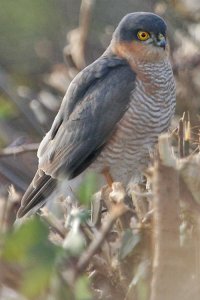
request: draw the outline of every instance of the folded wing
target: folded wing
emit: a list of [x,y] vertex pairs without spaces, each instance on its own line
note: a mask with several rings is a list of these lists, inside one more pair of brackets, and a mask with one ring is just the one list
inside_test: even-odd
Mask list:
[[59,111],[50,130],[46,135],[40,145],[38,152],[39,164],[37,173],[22,200],[22,205],[18,213],[18,218],[24,215],[30,210],[44,204],[46,196],[51,193],[55,186],[55,179],[60,176],[64,176],[71,179],[77,176],[90,165],[101,151],[115,130],[117,124],[123,116],[129,105],[130,99],[130,95],[133,91],[135,86],[135,74],[130,67],[127,62],[116,57],[104,55],[77,75],[71,84],[64,98]]

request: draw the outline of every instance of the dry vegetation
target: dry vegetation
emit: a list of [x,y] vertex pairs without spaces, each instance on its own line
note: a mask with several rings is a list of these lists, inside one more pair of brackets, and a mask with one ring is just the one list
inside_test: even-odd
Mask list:
[[[21,299],[22,295],[28,299],[141,299],[149,299],[153,300],[162,299],[199,299],[200,262],[199,258],[200,240],[199,217],[200,158],[199,154],[184,155],[190,148],[188,137],[188,122],[182,118],[179,123],[179,129],[170,136],[166,134],[160,137],[158,147],[158,157],[151,168],[147,172],[147,183],[135,187],[130,198],[126,195],[124,187],[119,183],[113,183],[112,188],[106,186],[99,192],[93,195],[94,183],[91,179],[81,187],[80,199],[68,197],[59,201],[60,213],[59,218],[46,208],[41,209],[40,217],[30,219],[21,225],[17,224],[13,230],[11,222],[20,198],[12,186],[10,190],[8,202],[2,203],[1,229],[2,231],[0,273],[2,299],[11,299],[9,288],[16,292],[15,299]],[[170,143],[173,135],[179,142],[179,152],[176,156]],[[91,211],[87,208],[91,201],[93,205]]]
[[[200,58],[199,53],[200,41],[197,36],[199,31],[200,9],[198,2],[192,1],[188,7],[188,1],[151,1],[151,9],[164,16],[170,24],[169,30],[172,47],[172,61],[177,83],[177,112],[171,132],[160,137],[156,157],[147,171],[143,184],[134,187],[132,197],[128,197],[121,183],[113,183],[112,187],[104,187],[95,194],[95,180],[91,176],[81,186],[78,196],[57,199],[58,207],[56,211],[43,208],[38,216],[31,218],[22,224],[13,225],[22,194],[31,178],[34,171],[35,154],[42,131],[47,129],[59,106],[58,99],[64,93],[67,84],[76,73],[88,63],[87,50],[91,45],[89,33],[90,23],[97,3],[83,0],[80,12],[79,27],[68,34],[68,43],[64,50],[66,65],[55,65],[52,72],[42,78],[44,86],[36,95],[26,87],[16,87],[5,72],[0,70],[0,81],[1,93],[11,104],[5,109],[12,110],[14,103],[20,113],[21,123],[12,121],[18,118],[14,113],[11,123],[1,121],[2,129],[1,139],[5,135],[4,145],[8,134],[13,141],[17,129],[22,130],[25,123],[26,131],[26,139],[20,138],[0,151],[0,181],[1,185],[0,214],[0,299],[5,300],[15,299],[82,300],[98,299],[135,300],[164,300],[187,299],[199,300],[200,288],[200,168],[199,140],[200,76]],[[35,137],[27,142],[27,136]],[[107,40],[110,33],[107,29],[107,36]]]

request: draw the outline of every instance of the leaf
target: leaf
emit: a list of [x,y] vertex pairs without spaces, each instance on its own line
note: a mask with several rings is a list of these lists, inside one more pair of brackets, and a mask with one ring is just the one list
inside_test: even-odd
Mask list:
[[29,299],[38,298],[41,294],[43,295],[49,287],[50,282],[55,271],[55,267],[56,261],[58,257],[63,251],[60,247],[56,246],[48,240],[49,230],[45,223],[38,218],[33,218],[25,223],[20,227],[6,236],[3,244],[1,256],[1,260],[15,266],[19,268],[24,271],[20,279],[20,291]]
[[89,279],[85,276],[81,277],[80,277],[76,282],[74,290],[75,292],[75,299],[78,300],[91,300],[92,298],[91,293],[89,289]]
[[26,271],[24,279],[22,284],[21,289],[22,294],[26,296],[29,299],[36,298],[34,297],[40,296],[44,293],[45,293],[50,283],[50,281],[52,277],[53,269],[51,268],[47,268],[37,266],[35,267],[30,269]]
[[97,178],[94,173],[88,173],[80,186],[78,192],[78,196],[80,203],[86,206],[88,206],[90,203],[92,195],[96,192],[97,188]]
[[133,234],[132,230],[131,229],[127,229],[124,234],[122,238],[121,249],[120,247],[119,254],[119,259],[121,260],[123,259],[132,252],[133,249],[137,246],[141,239],[140,235],[138,234]]
[[17,116],[17,112],[18,113],[15,106],[9,101],[10,100],[6,98],[7,97],[0,96],[0,119],[5,119]]
[[48,227],[37,218],[32,218],[34,219],[29,220],[21,226],[15,231],[11,232],[5,239],[2,256],[4,260],[11,262],[25,262],[25,261],[27,257],[27,252],[31,250],[32,247],[35,247],[35,245],[43,243],[44,240],[47,240],[48,234]]

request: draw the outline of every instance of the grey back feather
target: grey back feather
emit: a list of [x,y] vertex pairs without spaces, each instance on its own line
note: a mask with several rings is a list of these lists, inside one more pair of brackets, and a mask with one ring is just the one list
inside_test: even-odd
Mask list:
[[45,173],[53,177],[57,177],[61,174],[65,173],[70,179],[78,175],[92,162],[102,149],[111,136],[117,124],[123,116],[129,105],[130,99],[130,95],[135,86],[135,74],[130,67],[127,62],[116,57],[105,55],[100,58],[77,75],[71,84],[64,98],[60,109],[50,130],[45,137],[38,150],[39,166]]

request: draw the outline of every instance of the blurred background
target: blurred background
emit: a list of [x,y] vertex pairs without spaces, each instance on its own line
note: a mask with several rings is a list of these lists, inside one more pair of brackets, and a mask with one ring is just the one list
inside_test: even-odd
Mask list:
[[[0,299],[72,300],[111,299],[127,299],[148,300],[151,291],[156,291],[154,299],[199,299],[200,263],[200,237],[199,202],[200,194],[199,155],[178,160],[178,166],[182,163],[182,171],[176,169],[172,175],[167,168],[158,174],[159,169],[153,172],[158,178],[157,185],[161,186],[154,195],[154,205],[162,204],[160,217],[154,215],[152,223],[152,193],[147,193],[141,186],[132,199],[136,210],[124,215],[111,213],[109,195],[103,195],[104,204],[110,212],[104,215],[101,198],[96,200],[97,207],[90,207],[90,201],[94,186],[91,179],[80,191],[78,202],[73,199],[58,200],[63,216],[62,220],[43,210],[40,220],[34,219],[18,228],[12,229],[20,199],[32,179],[38,164],[36,154],[38,144],[50,126],[58,110],[63,97],[73,77],[83,68],[101,55],[108,45],[115,27],[125,14],[136,11],[150,11],[159,14],[166,20],[171,48],[171,59],[177,87],[177,101],[176,114],[172,123],[172,128],[179,126],[179,135],[174,131],[174,143],[184,146],[185,153],[181,156],[181,146],[177,157],[187,156],[195,151],[199,152],[200,104],[200,0],[31,0],[0,0],[0,7]],[[93,256],[91,250],[85,264],[84,258],[91,244],[97,253]],[[90,214],[97,219],[95,226],[88,221]],[[99,233],[102,240],[94,248]],[[175,292],[176,297],[169,297],[170,292]],[[180,190],[180,203],[176,200]],[[185,111],[186,120],[181,119]],[[120,221],[125,226],[120,228]],[[152,244],[158,245],[153,249]]]
[[10,155],[10,152],[0,151],[0,195],[7,197],[8,186],[12,184],[22,194],[31,180],[37,166],[36,152],[37,146],[44,134],[49,128],[61,102],[63,96],[70,82],[77,72],[101,55],[109,43],[114,29],[122,17],[129,12],[140,11],[152,11],[162,16],[167,21],[171,46],[171,59],[177,84],[177,105],[175,122],[185,111],[189,111],[193,130],[193,138],[194,146],[198,141],[198,133],[200,106],[200,0],[170,0],[166,1],[148,0],[81,0],[25,0],[11,1],[1,0],[0,17],[0,147],[15,151],[16,147],[23,152],[27,144],[31,144],[28,151],[20,155]]

